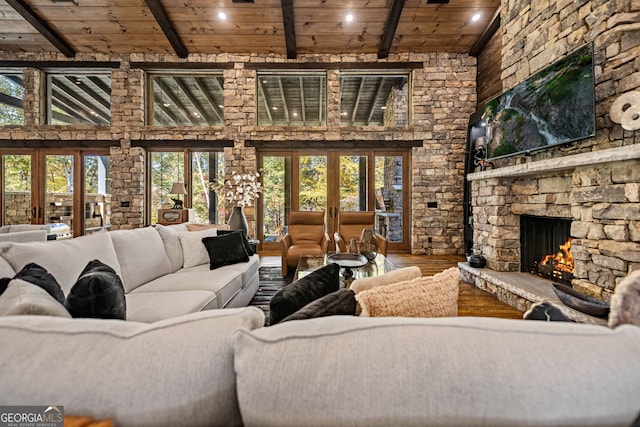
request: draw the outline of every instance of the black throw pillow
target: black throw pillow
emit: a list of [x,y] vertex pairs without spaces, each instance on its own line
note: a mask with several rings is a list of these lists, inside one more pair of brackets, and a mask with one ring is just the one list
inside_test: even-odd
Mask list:
[[43,267],[35,263],[29,263],[22,268],[14,277],[14,279],[20,279],[38,286],[46,291],[55,299],[63,305],[65,300],[64,294],[60,286],[54,277]]
[[77,281],[72,287],[64,304],[73,318],[97,318],[126,320],[126,304],[124,288],[121,280],[114,269],[98,260],[91,260],[81,273]]
[[281,322],[334,315],[348,315],[355,316],[356,308],[356,304],[355,293],[349,289],[341,289],[316,300],[306,305],[299,310],[283,319]]
[[303,278],[284,287],[274,295],[269,304],[270,310],[270,325],[273,325],[302,308],[306,305],[318,299],[339,289],[339,275],[340,267],[336,264],[332,263],[312,272],[305,276]]
[[249,256],[251,256],[255,254],[250,243],[249,242],[245,230],[217,230],[217,235],[219,236],[232,233],[239,232],[242,234],[243,240],[243,244],[248,255]]
[[7,288],[10,281],[14,279],[11,278],[4,278],[0,279],[0,295],[2,295]]
[[243,238],[241,233],[238,229],[237,231],[219,236],[202,238],[202,241],[209,255],[210,261],[210,270],[227,265],[235,264],[241,262],[249,262],[249,257],[243,243]]

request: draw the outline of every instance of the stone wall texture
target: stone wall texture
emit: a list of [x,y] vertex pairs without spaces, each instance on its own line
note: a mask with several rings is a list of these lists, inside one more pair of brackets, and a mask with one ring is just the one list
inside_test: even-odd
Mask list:
[[[443,53],[407,53],[390,55],[384,62],[421,63],[422,67],[411,72],[412,89],[408,97],[413,109],[410,123],[397,126],[340,127],[339,69],[327,68],[327,102],[326,127],[257,127],[256,64],[268,69],[271,63],[291,63],[312,62],[338,64],[361,64],[363,69],[380,62],[375,55],[328,55],[300,56],[296,62],[277,55],[190,55],[186,61],[172,55],[135,53],[127,55],[79,54],[72,60],[53,53],[1,52],[0,60],[42,61],[112,61],[121,64],[112,70],[111,126],[50,126],[42,122],[41,108],[43,96],[40,83],[45,74],[35,68],[25,68],[25,126],[0,127],[0,140],[14,142],[18,147],[24,140],[40,140],[55,146],[55,141],[77,141],[80,146],[90,145],[91,141],[112,142],[111,151],[112,195],[111,218],[112,229],[141,227],[146,224],[145,169],[145,150],[136,146],[139,141],[147,143],[171,141],[188,146],[190,141],[230,142],[234,146],[225,148],[225,171],[256,170],[257,152],[248,142],[324,141],[329,149],[334,142],[353,141],[379,142],[387,148],[392,141],[412,142],[421,147],[412,149],[411,198],[405,201],[405,209],[410,209],[409,237],[412,253],[461,254],[464,249],[462,239],[462,212],[463,164],[467,122],[476,105],[475,85],[476,59],[465,54]],[[184,62],[205,63],[215,70],[217,64],[223,64],[224,88],[224,127],[159,127],[145,125],[145,72],[134,63],[167,63],[167,69],[179,69]],[[256,212],[247,208],[245,213],[252,229],[256,226]],[[430,201],[437,202],[437,207],[425,208]]]
[[[520,261],[520,245],[519,216],[524,214],[572,219],[571,234],[573,238],[572,252],[576,263],[573,286],[586,293],[608,300],[619,281],[632,270],[640,268],[640,237],[638,220],[640,213],[640,160],[631,159],[569,168],[565,171],[521,177],[490,177],[473,181],[472,185],[474,233],[474,249],[487,257],[488,267],[502,271],[518,271]],[[502,76],[504,89],[511,87],[585,43],[593,43],[595,51],[596,103],[597,136],[565,146],[544,150],[527,157],[517,156],[495,162],[498,168],[564,156],[581,155],[597,156],[599,150],[621,148],[634,142],[628,131],[625,136],[620,126],[611,122],[608,112],[613,101],[621,94],[640,88],[640,1],[634,0],[551,1],[545,0],[510,0],[502,2]]]

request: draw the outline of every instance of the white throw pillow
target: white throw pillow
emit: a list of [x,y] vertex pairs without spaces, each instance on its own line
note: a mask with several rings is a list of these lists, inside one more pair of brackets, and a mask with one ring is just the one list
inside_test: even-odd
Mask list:
[[181,243],[184,261],[183,267],[187,268],[209,263],[209,256],[205,246],[202,242],[202,239],[206,237],[213,237],[217,236],[217,230],[214,228],[198,231],[178,232]]

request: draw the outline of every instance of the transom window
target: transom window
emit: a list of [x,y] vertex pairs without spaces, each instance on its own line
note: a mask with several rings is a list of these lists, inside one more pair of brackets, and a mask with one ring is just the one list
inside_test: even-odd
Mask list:
[[340,126],[408,126],[410,109],[409,86],[409,71],[382,72],[352,71],[340,72]]
[[324,126],[326,122],[326,71],[289,72],[259,71],[257,75],[258,115],[258,126]]
[[111,73],[48,73],[47,78],[47,98],[48,112],[47,116],[48,124],[57,125],[109,125],[111,120]]
[[10,72],[2,71],[0,74],[0,126],[5,125],[24,125],[24,119],[23,100],[24,94],[24,86],[22,74],[18,72]]
[[203,74],[173,74],[169,73],[155,74],[149,74],[150,99],[149,104],[147,122],[154,126],[222,126],[224,122],[223,110],[224,106],[224,95],[223,91],[224,83],[222,72]]

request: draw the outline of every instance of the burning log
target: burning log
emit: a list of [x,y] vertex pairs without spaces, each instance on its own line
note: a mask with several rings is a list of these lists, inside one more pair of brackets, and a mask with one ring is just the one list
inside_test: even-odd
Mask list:
[[565,244],[559,245],[560,251],[555,254],[547,255],[539,262],[535,262],[531,272],[542,277],[564,284],[570,285],[573,278],[573,273],[575,264],[574,259],[570,251],[572,239],[570,236]]

